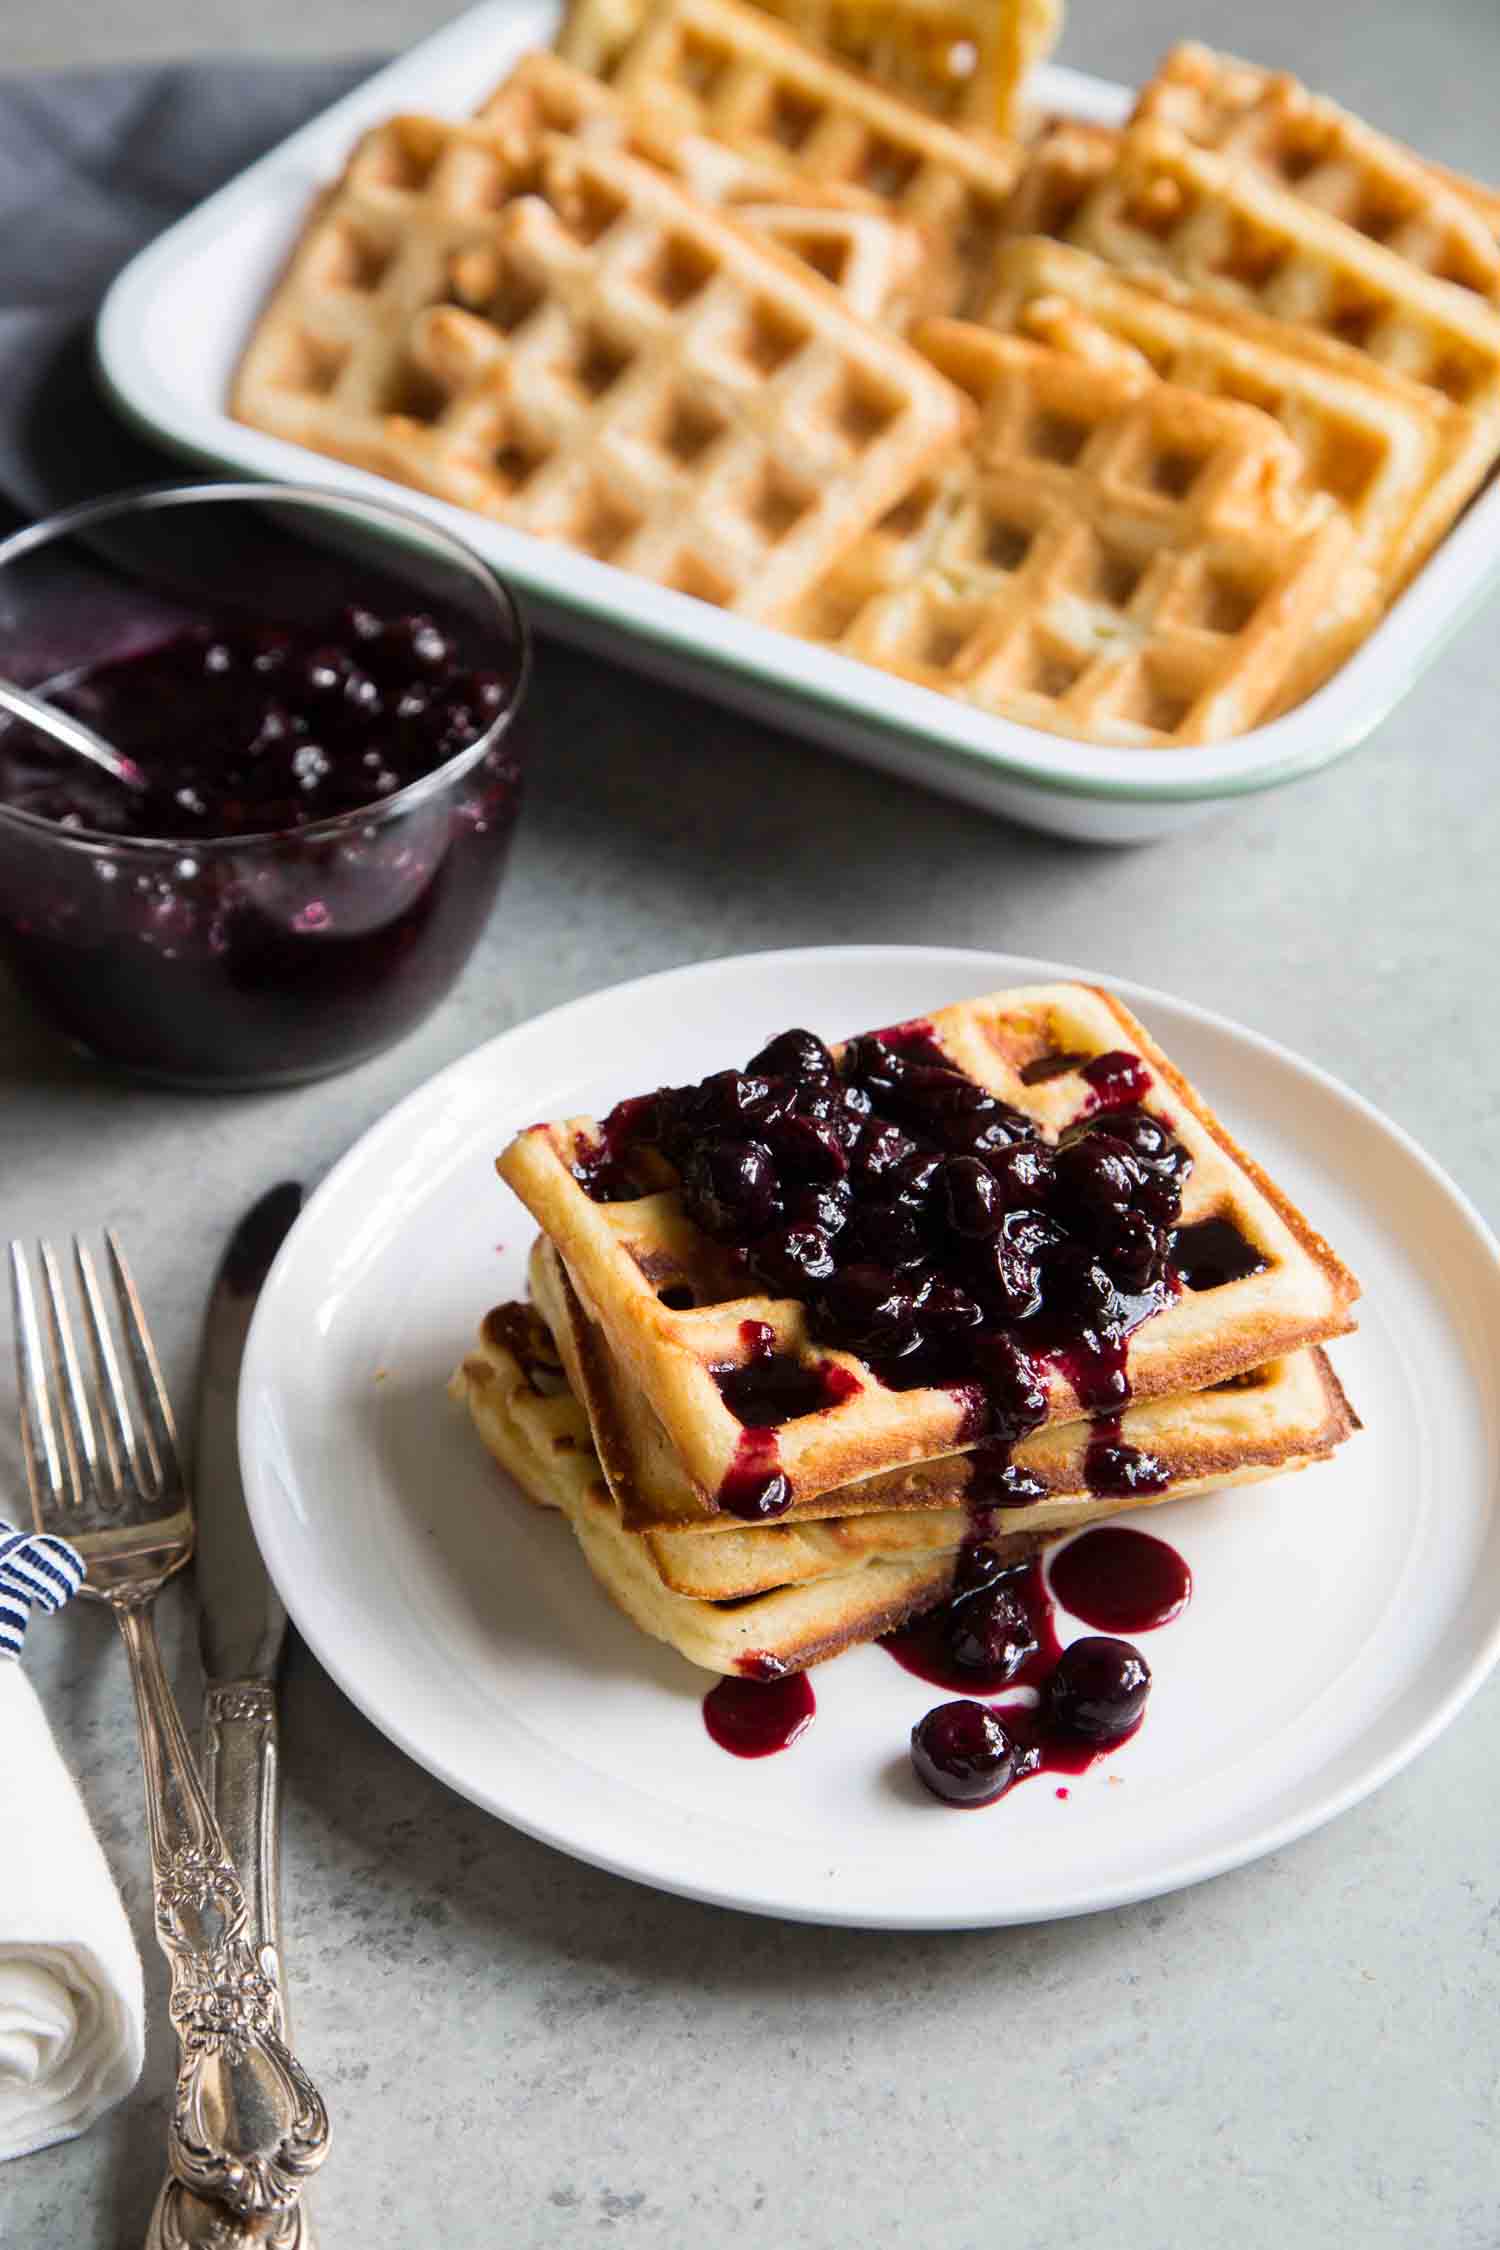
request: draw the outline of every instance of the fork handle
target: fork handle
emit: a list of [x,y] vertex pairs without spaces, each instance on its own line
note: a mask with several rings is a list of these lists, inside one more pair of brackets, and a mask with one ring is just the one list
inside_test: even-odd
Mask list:
[[278,2244],[296,2239],[286,2229],[306,2180],[326,2156],[330,2126],[321,2096],[286,2044],[274,1948],[250,1943],[247,1898],[197,1770],[163,1666],[152,1614],[153,1590],[120,1590],[113,1605],[130,1659],[144,1766],[158,1940],[171,1970],[170,2011],[181,2047],[168,2147],[172,2173],[194,2196],[228,2211],[244,2227]]

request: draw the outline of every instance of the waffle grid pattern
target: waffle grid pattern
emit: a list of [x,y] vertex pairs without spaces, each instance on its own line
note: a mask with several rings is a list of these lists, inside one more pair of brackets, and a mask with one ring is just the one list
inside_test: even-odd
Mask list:
[[242,367],[236,405],[243,418],[747,615],[774,620],[848,541],[896,500],[961,427],[961,402],[907,347],[870,329],[791,259],[689,201],[668,180],[622,154],[536,133],[529,146],[429,119],[400,118],[368,135],[295,259]]
[[1066,734],[1149,747],[1220,739],[1246,730],[1267,712],[1309,643],[1332,648],[1373,603],[1369,575],[1349,568],[1352,532],[1341,513],[1307,506],[1299,450],[1263,414],[1155,379],[1146,363],[1100,365],[1031,342],[956,323],[927,323],[915,335],[940,370],[980,404],[979,435],[944,477],[932,480],[836,565],[802,608],[797,625],[808,637],[997,714]]

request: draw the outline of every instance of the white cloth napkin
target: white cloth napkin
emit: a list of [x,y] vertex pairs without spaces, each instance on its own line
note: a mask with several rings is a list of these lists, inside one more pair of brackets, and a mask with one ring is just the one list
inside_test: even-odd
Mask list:
[[142,2067],[144,2039],[142,1970],[124,1909],[74,1782],[63,1764],[36,1696],[15,1661],[0,1659],[0,2162],[79,2135],[133,2087]]

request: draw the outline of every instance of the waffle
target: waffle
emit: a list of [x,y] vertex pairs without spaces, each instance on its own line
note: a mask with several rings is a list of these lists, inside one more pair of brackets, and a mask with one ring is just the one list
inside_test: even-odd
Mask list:
[[[814,48],[954,125],[1007,136],[1016,131],[1020,90],[1031,68],[1052,49],[1061,20],[1061,0],[756,0],[759,6]],[[648,14],[649,0],[573,0],[559,40],[561,50],[584,70],[609,75]]]
[[[542,1237],[531,1255],[528,1283],[533,1305],[546,1323],[571,1390],[588,1413],[594,1447],[624,1525],[644,1538],[663,1581],[674,1591],[727,1599],[841,1566],[870,1554],[925,1553],[954,1547],[982,1521],[996,1535],[1038,1530],[1050,1535],[1120,1509],[1121,1500],[1102,1501],[1088,1493],[1085,1457],[1094,1426],[1088,1421],[1054,1424],[1020,1441],[1010,1453],[1014,1466],[1043,1486],[1046,1497],[1013,1506],[982,1499],[982,1465],[967,1451],[869,1477],[798,1503],[779,1521],[745,1529],[705,1514],[645,1396],[626,1380],[599,1327],[587,1317],[555,1248]],[[1315,1346],[1233,1379],[1223,1388],[1132,1405],[1122,1419],[1121,1439],[1155,1455],[1169,1476],[1169,1488],[1135,1505],[1276,1474],[1324,1457],[1357,1425],[1323,1353]]]
[[822,189],[859,190],[874,197],[882,210],[926,230],[933,242],[952,246],[949,310],[963,309],[982,284],[1005,223],[1005,209],[1020,167],[1019,153],[1002,144],[955,130],[826,59],[740,0],[660,0],[608,72],[610,83],[632,106],[647,111],[663,130],[711,137],[750,157],[785,164]]
[[925,232],[883,213],[875,199],[857,190],[819,187],[782,164],[736,152],[702,135],[672,133],[554,53],[529,52],[476,113],[477,123],[506,138],[519,134],[525,147],[538,130],[560,133],[592,145],[618,148],[669,174],[698,202],[722,208],[805,263],[837,289],[851,309],[867,320],[899,330],[947,300],[946,261]]
[[659,172],[615,149],[405,116],[373,130],[313,219],[248,348],[234,390],[238,418],[762,621],[777,622],[847,544],[899,499],[963,426],[963,401],[917,354],[852,314],[828,285],[784,253],[694,202]]
[[[1123,134],[1115,162],[1084,194],[1064,227],[1069,240],[1119,267],[1164,271],[1210,299],[1275,317],[1360,349],[1389,370],[1416,380],[1477,415],[1500,413],[1500,314],[1466,288],[1433,275],[1281,186],[1242,160],[1201,148],[1163,126],[1143,123]],[[1074,172],[1086,153],[1077,143],[1065,143]],[[1045,145],[1035,162],[1050,162]],[[1033,185],[1029,201],[1043,201]]]
[[[950,1388],[887,1389],[851,1354],[812,1344],[804,1308],[796,1301],[735,1295],[726,1285],[723,1254],[689,1223],[675,1187],[623,1202],[593,1201],[573,1170],[598,1144],[593,1119],[533,1126],[510,1143],[497,1166],[563,1257],[588,1316],[599,1324],[627,1382],[644,1392],[707,1512],[715,1512],[743,1432],[715,1382],[714,1370],[746,1363],[742,1323],[763,1323],[778,1355],[813,1370],[832,1363],[859,1386],[843,1402],[788,1421],[779,1430],[779,1469],[794,1503],[880,1472],[962,1450],[971,1424],[968,1400]],[[930,1034],[959,1068],[1054,1136],[1080,1109],[1080,1083],[1073,1072],[1028,1086],[1019,1071],[1038,1054],[1131,1051],[1150,1074],[1151,1099],[1195,1160],[1183,1204],[1183,1223],[1226,1215],[1266,1261],[1265,1271],[1209,1291],[1185,1291],[1136,1331],[1128,1351],[1132,1394],[1141,1400],[1200,1389],[1348,1328],[1357,1284],[1272,1183],[1238,1151],[1207,1108],[1118,1001],[1091,986],[1057,985],[1004,993],[945,1009],[931,1019]],[[1062,1364],[1044,1364],[1048,1423],[1080,1419],[1088,1407]]]
[[[801,1669],[893,1627],[950,1591],[960,1549],[975,1529],[969,1512],[867,1515],[844,1522],[723,1532],[710,1538],[642,1537],[623,1527],[594,1452],[589,1420],[569,1388],[544,1322],[527,1307],[509,1306],[491,1312],[449,1387],[467,1407],[484,1444],[530,1500],[566,1513],[596,1578],[631,1621],[709,1671],[761,1673]],[[1199,1405],[1196,1442],[1208,1454],[1227,1455],[1243,1443],[1244,1402],[1282,1450],[1281,1468],[1301,1466],[1355,1426],[1321,1352],[1274,1365],[1241,1388],[1208,1394]],[[1000,1512],[984,1543],[1011,1562],[1029,1559],[1050,1533],[1120,1511],[1117,1501],[1084,1500]],[[1235,1471],[1183,1477],[1163,1499],[1277,1473],[1267,1463],[1245,1464]],[[1140,1407],[1126,1415],[1121,1435],[1145,1443],[1154,1410]],[[1033,1518],[1024,1528],[1011,1526],[1021,1513]]]
[[1376,573],[1382,602],[1388,602],[1430,552],[1480,484],[1495,451],[1495,434],[1483,421],[1347,348],[1285,323],[1178,297],[1156,276],[1124,276],[1081,250],[1032,238],[1005,246],[997,263],[995,293],[983,315],[991,323],[1098,361],[1108,356],[1111,339],[1138,355],[1163,379],[1206,394],[1239,399],[1272,415],[1301,452],[1310,483],[1348,510],[1362,553]]
[[1267,415],[1154,379],[1145,363],[1104,365],[976,326],[924,323],[913,336],[943,372],[982,404],[979,435],[834,565],[794,617],[802,635],[1000,716],[1081,740],[1155,748],[1223,740],[1252,729],[1298,684],[1306,693],[1374,619],[1374,574],[1355,557],[1352,527],[1336,510],[1308,511],[1298,450]]
[[1223,56],[1195,42],[1174,47],[1140,94],[1133,117],[1169,127],[1199,145],[1251,163],[1289,192],[1434,275],[1492,301],[1500,301],[1500,241],[1495,238],[1500,202],[1493,191],[1441,170],[1291,77]]

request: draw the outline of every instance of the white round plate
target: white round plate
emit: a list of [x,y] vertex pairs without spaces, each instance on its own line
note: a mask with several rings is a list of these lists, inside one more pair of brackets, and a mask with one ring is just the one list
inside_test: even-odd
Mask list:
[[1161,1507],[1151,1524],[1187,1556],[1197,1589],[1185,1616],[1145,1640],[1156,1683],[1141,1734],[1059,1795],[1039,1778],[986,1811],[959,1815],[922,1794],[905,1757],[911,1724],[942,1696],[870,1646],[816,1671],[817,1718],[790,1751],[750,1763],[715,1748],[699,1717],[708,1677],[642,1635],[598,1591],[564,1523],[520,1502],[443,1388],[487,1307],[522,1293],[532,1222],[494,1175],[493,1158],[515,1130],[542,1117],[601,1111],[621,1095],[737,1063],[790,1021],[842,1035],[992,989],[1084,973],[1008,956],[899,946],[777,952],[692,966],[579,1000],[497,1038],[446,1070],[363,1137],[307,1205],[264,1289],[244,1363],[239,1434],[251,1512],[268,1565],[302,1635],[344,1690],[390,1738],[448,1784],[526,1832],[607,1869],[703,1900],[809,1921],[903,1928],[975,1927],[1073,1914],[1169,1891],[1274,1850],[1359,1800],[1419,1752],[1472,1694],[1500,1650],[1500,1517],[1494,1336],[1500,1332],[1500,1254],[1476,1214],[1413,1143],[1347,1089],[1252,1033],[1162,995],[1119,986],[1169,1052],[1362,1278],[1361,1329],[1333,1352],[1365,1429],[1334,1462],[1265,1486]]

